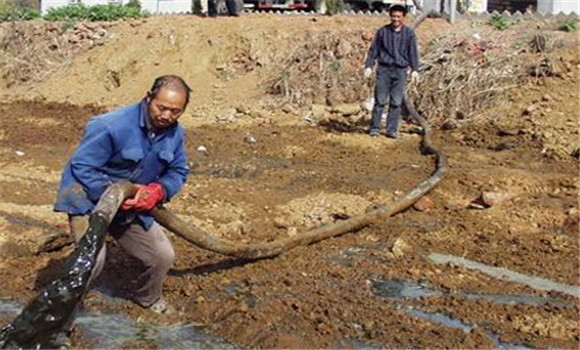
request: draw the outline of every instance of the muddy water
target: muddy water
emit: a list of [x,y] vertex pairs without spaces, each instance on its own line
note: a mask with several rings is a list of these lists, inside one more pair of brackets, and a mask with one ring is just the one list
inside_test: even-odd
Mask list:
[[[424,298],[434,296],[450,296],[450,293],[446,293],[431,288],[427,285],[396,279],[390,280],[375,280],[373,283],[373,292],[378,296],[384,298],[389,298],[395,309],[406,314],[425,320],[431,323],[443,325],[443,326],[462,330],[466,334],[470,333],[477,325],[473,325],[443,313],[435,312],[428,312],[416,307],[400,304],[406,299],[413,299]],[[504,304],[526,304],[531,305],[554,304],[572,306],[562,301],[554,300],[550,298],[543,298],[530,295],[490,295],[470,293],[455,293],[454,296],[470,299],[479,298],[485,299],[495,303]],[[486,335],[498,349],[531,349],[528,347],[518,344],[502,342],[499,335],[490,330],[486,330]]]
[[513,282],[525,284],[535,289],[547,291],[555,290],[556,291],[580,298],[580,287],[559,283],[546,279],[528,275],[509,270],[509,269],[490,266],[460,257],[449,255],[433,253],[428,256],[428,258],[438,264],[452,263],[464,266],[467,268],[477,270],[487,274],[493,277]]
[[[144,344],[162,349],[234,349],[236,348],[220,339],[207,333],[200,327],[190,324],[155,325],[138,322],[124,315],[107,313],[80,313],[74,323],[79,326],[86,341],[91,344],[93,348],[101,349],[108,348],[119,348],[126,344]],[[22,308],[21,304],[10,299],[1,298],[0,303],[0,317],[12,317],[21,312]]]
[[533,306],[548,305],[571,308],[575,306],[573,303],[563,300],[548,297],[544,297],[528,294],[515,295],[505,294],[492,294],[476,293],[458,292],[452,293],[434,289],[428,285],[398,279],[384,280],[373,280],[373,291],[379,296],[389,298],[400,298],[415,299],[424,297],[439,296],[453,296],[463,298],[470,300],[483,299],[496,304],[516,305],[520,304]]

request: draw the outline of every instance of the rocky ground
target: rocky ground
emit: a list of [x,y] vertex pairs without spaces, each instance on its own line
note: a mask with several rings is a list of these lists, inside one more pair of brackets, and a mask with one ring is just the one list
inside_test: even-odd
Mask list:
[[[272,259],[244,262],[198,249],[169,233],[178,255],[163,292],[178,311],[174,315],[157,316],[124,300],[139,264],[127,257],[111,240],[106,269],[96,289],[87,295],[86,308],[90,311],[125,315],[146,324],[193,324],[235,346],[245,348],[357,348],[361,347],[482,348],[522,345],[532,348],[577,348],[580,342],[578,290],[578,169],[579,53],[576,33],[560,37],[563,44],[544,54],[553,62],[559,62],[559,73],[531,77],[499,96],[491,106],[465,118],[433,117],[434,141],[449,158],[449,172],[441,184],[412,208],[361,230],[305,247],[299,247]],[[190,107],[182,120],[187,129],[191,171],[187,186],[168,207],[188,221],[222,237],[248,243],[269,241],[362,213],[376,205],[394,201],[427,177],[434,168],[433,159],[420,154],[416,126],[404,124],[401,141],[366,136],[369,114],[357,104],[370,90],[356,78],[354,59],[364,56],[365,39],[386,19],[373,17],[311,17],[249,16],[211,20],[182,16],[122,22],[108,26],[78,26],[53,37],[69,42],[71,34],[105,30],[100,43],[71,48],[69,61],[45,66],[50,74],[29,74],[21,80],[11,66],[3,63],[0,137],[0,297],[25,303],[60,272],[63,260],[75,248],[65,240],[44,244],[47,238],[67,231],[65,216],[51,209],[62,167],[80,139],[85,121],[96,113],[140,99],[155,76],[169,72],[183,75],[195,90]],[[344,63],[356,93],[288,96],[270,90],[279,63],[303,45],[303,39],[327,35],[348,38],[349,48],[338,42],[349,64]],[[548,290],[506,280],[456,263],[435,263],[432,253],[446,254],[575,287],[576,293]],[[443,21],[430,18],[417,31],[423,48],[434,38],[451,35],[453,28]],[[77,326],[72,347],[90,348],[99,346]],[[119,348],[160,348],[154,339],[132,339]],[[30,47],[45,47],[53,35],[49,29],[31,36]],[[549,32],[555,23],[531,21],[518,25]],[[27,31],[56,25],[35,21]],[[460,22],[460,28],[472,28],[483,23]],[[337,90],[346,92],[348,84],[334,82]],[[309,81],[295,89],[302,92],[313,86]],[[7,323],[11,317],[0,314]]]

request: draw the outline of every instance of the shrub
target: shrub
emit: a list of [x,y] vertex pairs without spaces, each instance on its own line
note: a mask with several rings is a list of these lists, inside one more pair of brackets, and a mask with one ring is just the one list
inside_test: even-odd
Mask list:
[[22,20],[31,20],[42,17],[41,16],[41,14],[40,10],[34,9],[26,9],[26,8],[19,11],[19,19]]
[[490,25],[499,30],[503,30],[509,27],[510,23],[508,19],[503,16],[499,14],[493,14],[490,19]]
[[128,18],[138,18],[145,17],[149,14],[132,5],[133,6],[113,4],[88,6],[82,4],[76,4],[54,8],[50,9],[44,18],[47,20],[55,21],[72,20],[77,21],[81,20],[98,21],[113,21]]
[[39,10],[26,8],[18,9],[11,8],[5,7],[0,7],[0,22],[8,21],[27,20],[32,20],[38,18],[40,18],[41,14]]
[[558,29],[562,31],[568,32],[572,32],[577,30],[578,28],[578,23],[576,20],[572,19],[566,19],[559,25]]
[[126,4],[127,7],[133,7],[131,8],[141,9],[141,4],[139,0],[129,0]]
[[341,13],[344,9],[344,4],[343,0],[325,0],[326,2],[326,14],[331,15],[337,14]]
[[47,20],[55,21],[62,20],[82,20],[87,18],[88,9],[83,3],[78,3],[65,6],[50,8],[47,14],[43,17]]

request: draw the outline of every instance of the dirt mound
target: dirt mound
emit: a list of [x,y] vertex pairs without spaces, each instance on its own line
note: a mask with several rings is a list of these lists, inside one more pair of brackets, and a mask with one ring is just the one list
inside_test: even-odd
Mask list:
[[[35,73],[26,73],[26,84],[9,74],[14,59],[9,59],[5,67],[3,85],[13,86],[1,92],[5,99],[24,96],[28,98],[43,97],[50,101],[69,102],[81,105],[95,103],[109,107],[125,105],[141,98],[155,77],[163,74],[174,73],[182,76],[192,85],[194,96],[188,113],[198,116],[211,117],[225,109],[254,103],[258,99],[266,96],[268,91],[284,93],[284,87],[278,83],[288,69],[298,72],[289,77],[296,86],[289,85],[295,102],[306,103],[320,98],[312,98],[317,90],[330,95],[336,90],[336,101],[356,100],[361,93],[357,89],[362,61],[367,49],[365,38],[371,38],[374,32],[387,21],[384,17],[338,16],[334,17],[304,16],[295,17],[262,15],[240,18],[218,18],[214,20],[190,16],[154,17],[138,21],[119,22],[107,30],[106,40],[88,50],[50,50],[52,41],[68,42],[68,34],[60,33],[62,23],[54,24],[37,21],[19,23],[19,31],[38,34],[26,34],[32,42],[15,40],[7,49],[7,59],[20,52],[23,45],[34,47],[46,57],[53,59],[58,52],[67,53],[65,58],[50,61],[53,66],[40,69],[43,59],[23,59]],[[440,20],[428,20],[419,31],[419,39],[423,43],[447,29],[445,22]],[[5,24],[3,38],[11,38],[10,26]],[[71,35],[77,37],[76,31],[91,24],[79,23]],[[339,74],[346,74],[347,78],[339,80]],[[352,82],[356,85],[354,89],[349,87]],[[77,45],[69,42],[66,47]],[[26,70],[19,69],[19,75]]]
[[114,23],[81,23],[77,24],[69,22],[50,22],[38,20],[26,22],[8,22],[0,23],[0,71],[2,75],[1,83],[3,87],[9,88],[15,85],[26,83],[37,83],[57,71],[65,68],[76,55],[97,45],[101,45],[110,38],[109,28],[115,25]]

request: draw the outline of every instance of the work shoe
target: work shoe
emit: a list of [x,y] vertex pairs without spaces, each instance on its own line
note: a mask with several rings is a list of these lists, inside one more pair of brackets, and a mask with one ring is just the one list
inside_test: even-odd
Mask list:
[[150,308],[148,309],[158,314],[163,314],[167,315],[173,313],[174,309],[173,308],[164,298],[161,298],[147,308]]
[[72,331],[68,330],[62,330],[50,336],[48,342],[45,344],[46,348],[52,349],[65,350],[72,348],[71,344],[72,342],[70,338]]
[[380,135],[379,131],[375,130],[371,130],[369,133],[370,136],[373,137],[378,137]]

